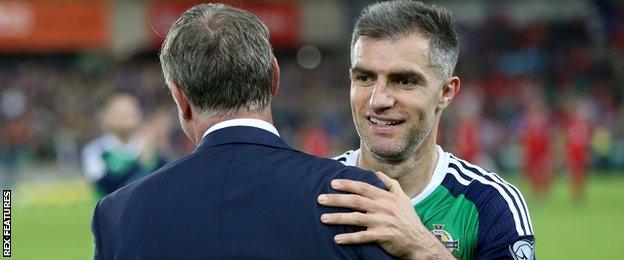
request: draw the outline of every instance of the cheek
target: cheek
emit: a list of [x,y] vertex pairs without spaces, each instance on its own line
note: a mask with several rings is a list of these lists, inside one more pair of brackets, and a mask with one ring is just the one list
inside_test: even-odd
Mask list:
[[350,91],[350,100],[352,107],[354,104],[357,96],[357,92],[358,92],[356,88],[352,85],[351,84]]
[[437,93],[434,95],[433,95],[429,102],[428,107],[434,115],[439,109],[439,106],[441,95],[437,95],[439,94]]
[[423,96],[425,94],[398,94],[396,100],[397,104],[397,108],[401,110],[403,113],[411,115],[414,120],[419,121],[427,120],[435,114],[437,103],[435,100],[435,97],[424,99]]
[[363,109],[368,103],[369,98],[370,94],[368,90],[352,86],[350,92],[350,99],[351,107],[353,111],[357,111]]

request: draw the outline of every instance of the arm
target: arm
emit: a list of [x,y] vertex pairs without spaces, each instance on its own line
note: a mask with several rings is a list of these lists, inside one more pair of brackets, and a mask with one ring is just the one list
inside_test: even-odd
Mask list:
[[321,214],[321,221],[326,224],[356,225],[366,227],[365,231],[335,235],[335,241],[340,244],[358,244],[374,242],[379,243],[382,248],[394,256],[403,259],[455,259],[422,223],[412,207],[410,200],[402,190],[398,182],[381,173],[377,173],[377,177],[388,187],[389,192],[364,182],[348,180],[334,180],[331,184],[334,189],[350,193],[351,194],[324,194],[319,196],[318,201],[321,205],[328,206],[349,208],[360,212]]
[[523,229],[526,233],[521,235],[517,232],[512,214],[500,197],[493,196],[484,208],[483,214],[480,218],[479,225],[480,226],[477,247],[475,254],[475,259],[524,259],[531,260],[535,258],[534,246],[535,239],[531,229]]

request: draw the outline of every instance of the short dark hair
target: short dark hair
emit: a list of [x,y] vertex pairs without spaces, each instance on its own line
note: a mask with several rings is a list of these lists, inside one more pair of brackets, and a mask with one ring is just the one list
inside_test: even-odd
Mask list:
[[249,110],[268,106],[271,98],[271,87],[273,83],[273,55],[267,27],[254,15],[247,11],[221,4],[202,4],[190,8],[172,25],[162,46],[160,60],[164,76],[168,84],[175,83],[200,112],[221,115],[238,112],[244,109]]
[[420,33],[430,41],[428,57],[431,66],[439,68],[441,75],[448,76],[452,75],[458,59],[459,52],[457,35],[454,29],[450,12],[445,8],[434,5],[426,5],[419,1],[407,0],[397,0],[377,3],[367,6],[357,19],[352,35],[351,46],[352,51],[355,44],[360,37],[369,37],[375,39],[397,39],[408,35],[415,32]]

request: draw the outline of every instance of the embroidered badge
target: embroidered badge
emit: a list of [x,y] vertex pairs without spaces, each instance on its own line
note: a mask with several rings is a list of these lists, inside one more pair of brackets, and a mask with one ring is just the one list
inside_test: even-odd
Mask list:
[[453,238],[451,234],[445,230],[444,229],[444,225],[440,224],[433,224],[434,229],[431,231],[434,235],[444,246],[446,248],[451,252],[453,252],[453,250],[459,250],[459,240],[453,240]]

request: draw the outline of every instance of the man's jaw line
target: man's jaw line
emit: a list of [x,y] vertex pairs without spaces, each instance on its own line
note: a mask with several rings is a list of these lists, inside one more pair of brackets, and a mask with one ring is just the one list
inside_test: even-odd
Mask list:
[[410,156],[415,153],[416,150],[418,150],[419,146],[414,149],[410,149],[410,151],[402,151],[398,153],[390,155],[384,155],[374,152],[365,142],[361,142],[361,147],[365,149],[369,153],[374,160],[376,164],[381,165],[391,165],[393,166],[402,164],[409,159]]
[[435,146],[435,142],[431,145],[428,139],[432,138],[430,133],[430,136],[424,140],[414,148],[392,157],[379,155],[370,150],[364,141],[361,141],[361,147],[362,151],[358,159],[357,166],[372,171],[380,171],[399,182],[404,191],[412,198],[421,193],[430,179],[437,160],[435,160],[438,151],[428,146]]
[[[435,140],[438,136],[434,133],[437,129],[437,122],[434,122],[434,126],[419,143],[410,148],[406,148],[402,151],[392,155],[375,153],[360,135],[360,147],[363,153],[369,154],[368,158],[373,160],[368,162],[368,166],[376,165],[376,167],[384,168],[387,167],[395,167],[400,165],[407,166],[407,164],[412,165],[417,164],[415,165],[421,164],[423,159],[428,156],[423,156],[424,150],[429,150],[433,149],[435,152]],[[363,162],[360,157],[358,164]],[[390,126],[395,128],[397,126]],[[369,138],[375,138],[374,136]]]

